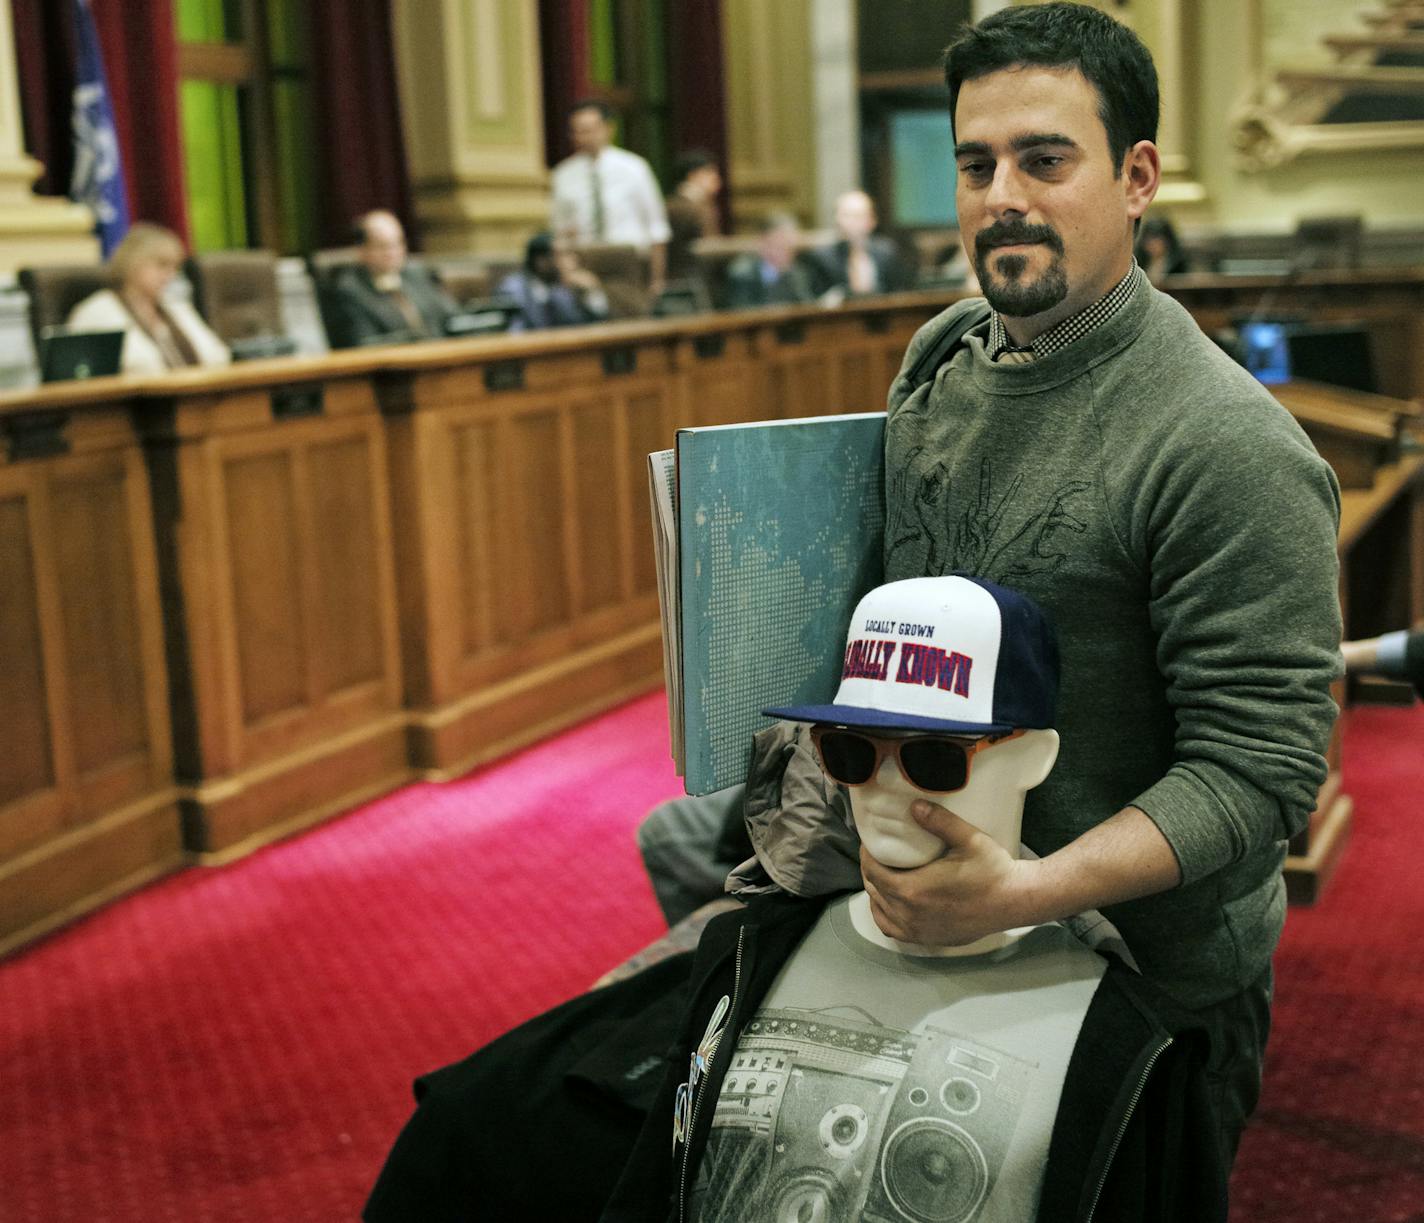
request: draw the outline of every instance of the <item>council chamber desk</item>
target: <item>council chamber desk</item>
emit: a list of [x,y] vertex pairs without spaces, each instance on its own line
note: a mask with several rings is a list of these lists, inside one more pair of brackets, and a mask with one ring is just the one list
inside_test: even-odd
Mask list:
[[881,409],[909,338],[952,298],[941,292],[853,302],[836,310],[786,308],[357,351],[136,380],[117,377],[0,396],[0,725],[0,953],[183,862],[221,862],[415,778],[447,779],[660,684],[662,668],[645,454],[668,446],[678,426]]

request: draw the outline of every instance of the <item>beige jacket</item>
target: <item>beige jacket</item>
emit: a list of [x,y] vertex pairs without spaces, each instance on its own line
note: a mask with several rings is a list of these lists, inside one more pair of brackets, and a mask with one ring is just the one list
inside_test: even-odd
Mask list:
[[[121,358],[121,371],[126,374],[161,374],[168,369],[158,346],[139,325],[115,291],[105,288],[83,300],[70,313],[67,324],[73,332],[123,331],[125,335]],[[163,306],[170,320],[189,342],[204,366],[228,365],[231,361],[231,353],[190,304],[180,301],[165,300]]]

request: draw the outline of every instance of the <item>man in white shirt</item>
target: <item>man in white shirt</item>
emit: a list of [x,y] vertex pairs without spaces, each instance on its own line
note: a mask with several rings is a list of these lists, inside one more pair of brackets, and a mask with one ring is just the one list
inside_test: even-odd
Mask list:
[[648,163],[635,153],[612,145],[612,113],[602,101],[593,100],[576,103],[569,115],[570,136],[576,152],[558,164],[552,172],[552,229],[556,237],[575,243],[630,244],[650,254],[652,298],[661,292],[665,280],[666,250],[670,232],[661,191]]

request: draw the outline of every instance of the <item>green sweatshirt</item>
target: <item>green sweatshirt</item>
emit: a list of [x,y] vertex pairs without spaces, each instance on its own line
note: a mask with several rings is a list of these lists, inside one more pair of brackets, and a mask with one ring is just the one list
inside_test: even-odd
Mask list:
[[[1341,669],[1336,542],[1339,502],[1336,478],[1287,411],[1207,338],[1177,302],[1146,285],[1112,319],[1062,350],[1030,364],[995,364],[984,356],[988,322],[973,330],[932,382],[912,389],[902,374],[891,387],[886,442],[885,580],[962,571],[1016,588],[1038,601],[1057,627],[1062,659],[1059,760],[1046,782],[1028,795],[1022,840],[1044,856],[1130,804],[1141,808],[1159,827],[1179,859],[1184,882],[1174,890],[1104,910],[1122,932],[1145,973],[1187,1007],[1207,1006],[1239,991],[1265,972],[1284,922],[1284,842],[1305,826],[1327,768],[1323,754],[1336,712],[1329,686]],[[907,369],[963,302],[923,327],[906,352]]]

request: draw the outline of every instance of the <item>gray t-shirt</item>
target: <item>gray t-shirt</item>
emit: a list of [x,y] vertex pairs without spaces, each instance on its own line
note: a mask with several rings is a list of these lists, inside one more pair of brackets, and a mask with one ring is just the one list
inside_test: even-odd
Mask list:
[[915,1220],[924,1223],[1027,1223],[1035,1217],[1046,1155],[1069,1058],[1107,962],[1058,925],[1041,926],[1001,951],[965,957],[911,957],[872,944],[854,931],[848,897],[832,902],[783,969],[737,1043],[718,1098],[707,1147],[692,1196],[698,1223],[760,1223],[764,1220],[835,1221]]

